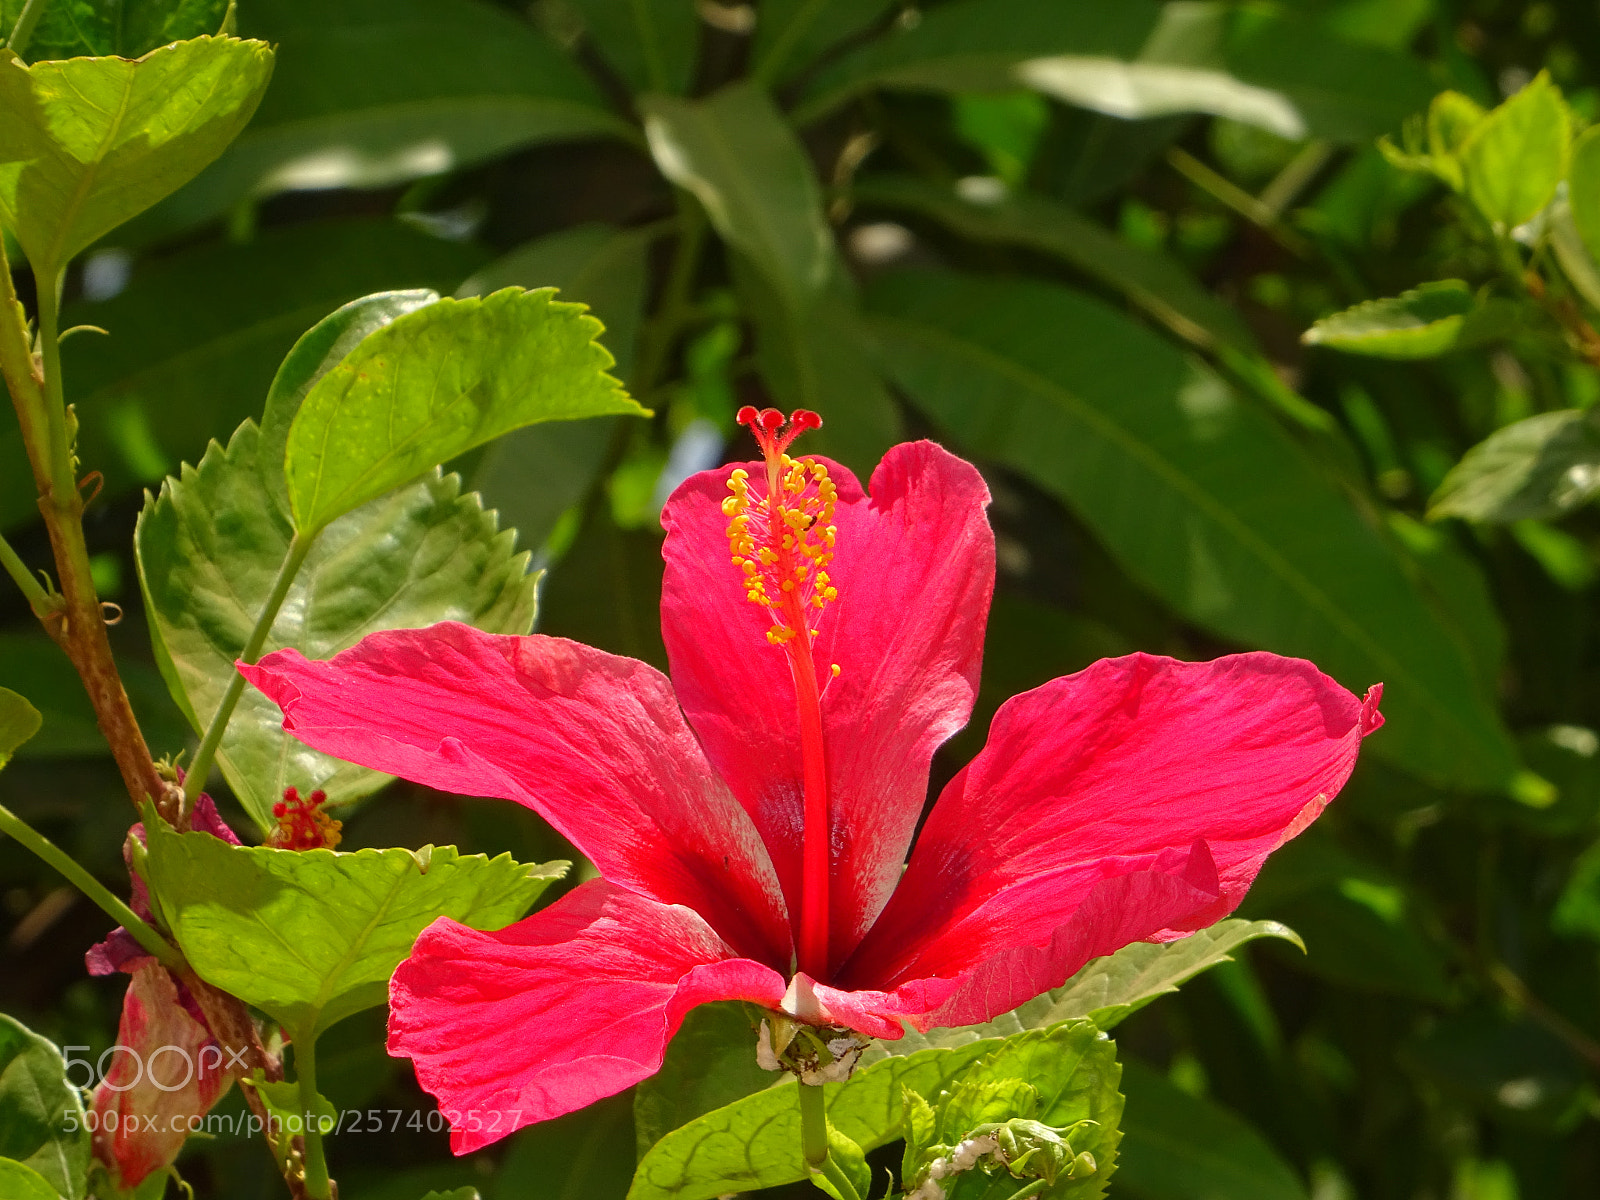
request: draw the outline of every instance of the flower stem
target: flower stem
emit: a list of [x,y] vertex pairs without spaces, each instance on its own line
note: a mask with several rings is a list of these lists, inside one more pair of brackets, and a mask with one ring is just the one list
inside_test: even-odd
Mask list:
[[[240,655],[240,660],[247,664],[254,664],[259,656],[289,589],[315,541],[316,534],[307,535],[296,532],[263,608]],[[247,680],[236,670],[208,727],[185,779],[184,808],[189,811],[204,787],[206,778],[227,726],[242,694]]]
[[180,952],[103,885],[78,862],[4,806],[0,804],[0,831],[12,837],[54,868],[128,931],[143,948],[173,972],[186,972],[187,966]]
[[34,30],[49,0],[28,0],[16,21],[6,47],[20,58],[24,56]]
[[801,1121],[801,1139],[803,1156],[808,1167],[815,1171],[820,1171],[829,1158],[826,1113],[824,1099],[824,1085],[813,1085],[800,1082],[798,1086]]
[[310,1200],[330,1200],[331,1190],[320,1125],[319,1097],[316,1081],[315,1037],[308,1033],[294,1038],[295,1064],[300,1103],[305,1123],[304,1135],[305,1191]]

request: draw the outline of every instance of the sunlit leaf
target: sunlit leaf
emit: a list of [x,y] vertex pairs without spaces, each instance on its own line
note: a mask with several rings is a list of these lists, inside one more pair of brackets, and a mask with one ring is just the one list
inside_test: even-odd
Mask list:
[[[133,59],[172,42],[218,32],[228,8],[228,0],[53,0],[46,4],[29,41],[26,54],[28,61],[111,55]],[[27,0],[0,0],[0,38],[8,37]]]
[[1391,359],[1429,358],[1472,346],[1513,331],[1516,323],[1515,310],[1505,301],[1481,300],[1466,284],[1456,279],[1424,284],[1397,297],[1367,301],[1316,322],[1302,337],[1303,342],[1330,346],[1351,353]]
[[270,1014],[298,1037],[312,1037],[347,1015],[386,1002],[388,979],[424,927],[442,915],[479,929],[498,929],[522,917],[544,889],[566,871],[565,862],[527,866],[510,857],[460,856],[453,846],[343,852],[234,846],[203,832],[178,833],[159,820],[147,823],[149,880],[167,923],[198,976]]
[[[0,1014],[0,1158],[11,1159],[41,1176],[54,1193],[68,1200],[82,1200],[85,1193],[85,1179],[90,1157],[90,1135],[85,1122],[82,1096],[69,1080],[61,1050],[8,1015]],[[12,1193],[0,1190],[9,1199]]]
[[0,51],[0,220],[14,233],[34,267],[49,278],[88,245],[178,188],[219,155],[250,119],[271,75],[273,56],[265,42],[204,37],[167,46],[136,60],[107,57],[40,62],[28,67],[8,51]]
[[22,695],[0,686],[0,767],[4,767],[18,748],[37,733],[42,723],[41,714]]
[[1600,425],[1593,410],[1571,409],[1539,414],[1504,427],[1468,451],[1448,475],[1430,500],[1429,517],[1453,516],[1498,523],[1557,516],[1584,503],[1600,491]]
[[1239,643],[1309,658],[1358,691],[1382,680],[1391,726],[1370,747],[1427,776],[1484,788],[1504,787],[1516,770],[1515,751],[1489,700],[1479,691],[1468,656],[1419,591],[1404,558],[1320,474],[1296,443],[1253,406],[1240,402],[1223,382],[1158,338],[1097,303],[1053,285],[926,273],[887,276],[869,296],[885,363],[898,384],[942,429],[974,452],[1008,464],[1069,504],[1134,576],[1185,616]]
[[60,1194],[50,1182],[32,1168],[7,1158],[0,1158],[0,1196],[5,1196],[9,1200],[60,1200]]
[[602,327],[579,306],[556,301],[553,290],[506,289],[482,299],[444,299],[401,317],[371,335],[315,384],[300,406],[288,436],[286,473],[296,528],[309,534],[356,507],[420,476],[434,466],[511,430],[542,421],[645,412],[608,372],[613,359],[594,339]]
[[1559,91],[1544,72],[1476,124],[1463,141],[1459,151],[1467,193],[1486,218],[1504,232],[1529,220],[1548,204],[1566,173],[1569,159],[1570,115]]
[[[336,520],[324,529],[294,581],[266,643],[266,652],[290,645],[317,659],[330,657],[379,629],[418,628],[443,620],[460,620],[495,633],[526,633],[532,625],[536,578],[527,573],[527,555],[516,552],[514,531],[502,531],[474,494],[461,494],[459,477],[435,471]],[[170,689],[198,733],[207,727],[235,673],[235,665],[289,549],[294,529],[266,486],[260,433],[247,421],[224,448],[214,442],[197,468],[185,467],[179,479],[170,478],[140,514],[135,541],[140,577],[157,654]],[[324,790],[335,805],[370,794],[390,777],[313,751],[283,730],[279,708],[253,688],[245,689],[216,757],[234,793],[264,830],[274,827],[271,809],[287,787]]]

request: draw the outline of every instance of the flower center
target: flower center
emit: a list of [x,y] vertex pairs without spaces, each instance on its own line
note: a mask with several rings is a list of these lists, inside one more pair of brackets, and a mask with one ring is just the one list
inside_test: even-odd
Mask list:
[[779,410],[741,408],[736,419],[751,429],[765,457],[765,494],[752,492],[749,473],[740,467],[731,474],[723,507],[733,564],[741,573],[748,600],[762,607],[773,621],[766,638],[787,655],[795,692],[804,781],[804,833],[800,922],[796,939],[800,968],[815,978],[827,978],[831,826],[818,683],[812,648],[822,611],[838,594],[825,569],[832,559],[837,531],[833,519],[838,493],[824,465],[812,459],[792,459],[785,451],[800,433],[821,426],[820,417],[806,410],[796,410],[786,422]]

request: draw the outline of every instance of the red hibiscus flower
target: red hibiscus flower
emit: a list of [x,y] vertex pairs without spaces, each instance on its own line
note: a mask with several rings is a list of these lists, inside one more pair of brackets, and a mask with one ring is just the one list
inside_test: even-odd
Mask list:
[[1142,654],[1106,661],[1012,699],[997,712],[984,750],[941,794],[908,859],[936,747],[966,722],[973,704],[995,568],[987,489],[975,468],[928,441],[894,447],[864,490],[840,465],[785,454],[815,414],[744,411],[765,461],[695,475],[667,502],[662,618],[672,680],[645,664],[550,636],[492,636],[459,624],[376,634],[326,663],[283,650],[242,671],[285,710],[285,727],[316,749],[447,791],[510,798],[535,809],[592,860],[602,876],[508,929],[485,934],[441,918],[425,931],[391,981],[390,1052],[414,1059],[419,1081],[451,1110],[481,1114],[452,1135],[458,1154],[618,1091],[654,1073],[685,1013],[700,1002],[738,998],[875,1037],[986,1020],[1063,981],[1087,961],[1134,941],[1170,939],[1217,921],[1237,906],[1266,856],[1314,819],[1351,773],[1361,737],[1379,724],[1376,687],[1363,702],[1305,662],[1255,652],[1194,664]]

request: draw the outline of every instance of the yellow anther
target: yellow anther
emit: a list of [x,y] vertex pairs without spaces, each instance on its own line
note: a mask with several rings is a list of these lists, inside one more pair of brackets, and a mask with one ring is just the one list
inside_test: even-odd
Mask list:
[[841,666],[837,663],[833,663],[831,666],[831,676],[837,678],[841,673]]

